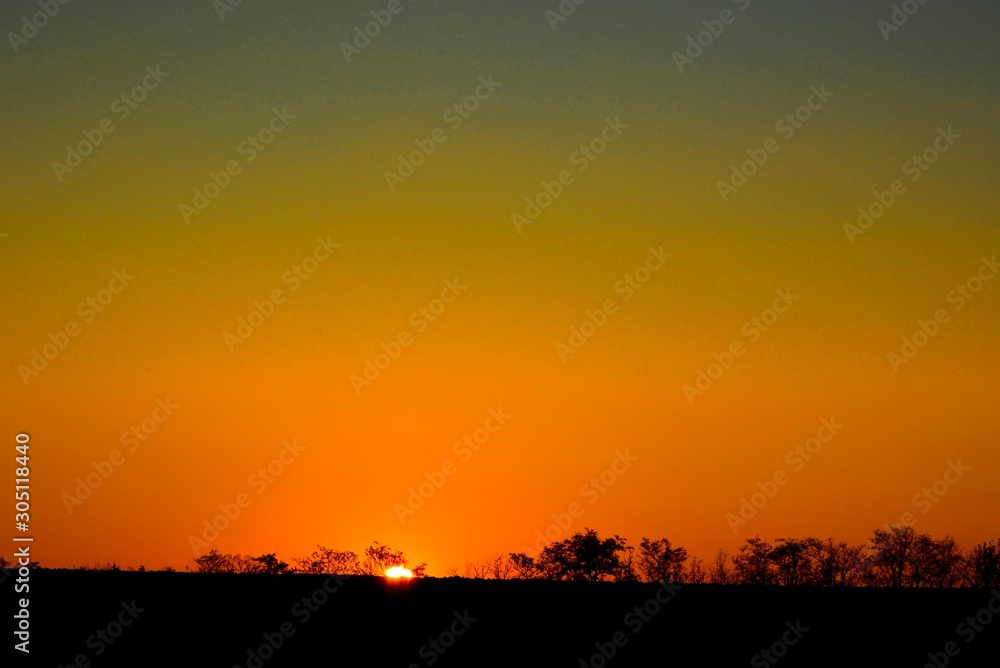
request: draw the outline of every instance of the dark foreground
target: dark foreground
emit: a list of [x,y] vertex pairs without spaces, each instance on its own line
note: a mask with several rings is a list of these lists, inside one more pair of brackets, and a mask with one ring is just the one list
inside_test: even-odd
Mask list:
[[252,668],[279,666],[569,666],[962,666],[1000,666],[1000,591],[764,588],[697,585],[677,586],[437,579],[397,582],[365,577],[224,575],[34,571],[30,595],[30,658],[12,649],[13,635],[5,632],[14,666],[210,666]]

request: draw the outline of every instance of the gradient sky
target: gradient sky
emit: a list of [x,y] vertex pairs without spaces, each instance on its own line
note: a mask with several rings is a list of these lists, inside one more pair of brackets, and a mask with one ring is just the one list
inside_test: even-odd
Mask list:
[[[857,543],[911,511],[917,531],[952,535],[966,547],[997,536],[1000,489],[997,398],[1000,279],[961,301],[954,292],[1000,252],[997,4],[928,2],[885,40],[877,22],[893,13],[890,2],[719,2],[686,7],[664,2],[591,0],[553,30],[544,13],[559,3],[403,0],[401,12],[348,64],[341,45],[388,3],[245,2],[220,19],[210,0],[179,3],[71,3],[3,58],[0,254],[3,275],[2,426],[10,447],[19,431],[31,433],[34,556],[49,567],[116,562],[183,569],[194,555],[189,539],[242,492],[252,501],[210,547],[230,552],[306,555],[318,544],[358,551],[378,539],[439,574],[496,551],[519,550],[575,502],[584,510],[557,538],[587,527],[631,539],[666,537],[705,559],[750,537],[831,536]],[[735,533],[726,518],[780,468],[789,482]],[[717,184],[770,138],[780,148],[724,202]],[[393,191],[384,176],[439,127],[448,138]],[[511,218],[565,170],[573,180],[537,220],[519,229]],[[232,160],[240,170],[202,212],[186,221],[179,208]],[[681,73],[674,56],[726,8],[736,17]],[[411,343],[360,393],[350,379],[404,331]],[[703,394],[689,402],[683,390],[736,340],[745,348]],[[615,310],[578,351],[562,359],[557,346],[610,298]],[[117,449],[125,460],[70,513],[64,497]],[[277,289],[283,301],[244,343],[228,346],[224,337]],[[52,166],[107,117],[115,128],[68,174]],[[401,522],[395,509],[449,459],[455,467],[420,509]],[[832,418],[844,427],[799,471],[785,458]],[[941,309],[948,319],[907,364],[893,364],[889,356]],[[844,229],[898,178],[904,191],[862,235]],[[774,124],[807,102],[813,86],[833,93],[790,138]],[[19,370],[70,322],[80,330],[36,376]],[[916,182],[903,166],[949,129],[958,136]],[[467,460],[452,445],[477,431],[498,408],[511,417]],[[457,129],[443,115],[491,77],[500,84]],[[158,66],[166,75],[123,119],[112,105]],[[284,108],[293,117],[251,161],[244,144]],[[630,296],[619,281],[646,265],[651,247],[672,255]],[[970,469],[933,504],[914,500],[958,461]],[[594,161],[573,154],[607,128],[607,118],[627,125]],[[285,440],[305,448],[270,483],[251,476],[281,454]],[[19,31],[38,4],[19,0],[4,6],[3,32]],[[786,288],[799,298],[764,332],[753,324]],[[620,451],[636,459],[600,494],[587,482],[613,465]],[[319,238],[337,246],[304,280],[288,273],[316,250]],[[466,287],[432,322],[419,315],[455,280]],[[87,306],[122,271],[135,277],[98,312]],[[132,452],[121,436],[144,421],[156,430]],[[156,423],[158,399],[178,406]]]

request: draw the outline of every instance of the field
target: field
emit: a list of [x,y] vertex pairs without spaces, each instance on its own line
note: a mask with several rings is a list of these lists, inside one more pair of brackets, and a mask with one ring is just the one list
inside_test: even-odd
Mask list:
[[[850,589],[477,580],[453,578],[394,581],[371,577],[228,575],[40,570],[32,574],[31,665],[90,666],[356,666],[738,666],[910,666],[935,665],[928,653],[937,656],[938,665],[995,666],[1000,644],[1000,623],[993,623],[988,604],[1000,610],[1000,590]],[[18,652],[17,665],[29,665]]]

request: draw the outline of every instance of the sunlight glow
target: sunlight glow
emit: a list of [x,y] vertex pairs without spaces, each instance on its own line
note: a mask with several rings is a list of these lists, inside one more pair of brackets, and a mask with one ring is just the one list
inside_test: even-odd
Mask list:
[[397,579],[403,578],[408,579],[413,577],[413,572],[403,566],[395,566],[387,569],[385,573],[385,577]]

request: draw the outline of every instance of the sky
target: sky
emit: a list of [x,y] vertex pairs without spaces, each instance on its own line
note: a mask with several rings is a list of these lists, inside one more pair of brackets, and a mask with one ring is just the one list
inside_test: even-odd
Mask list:
[[182,569],[209,549],[295,558],[321,545],[360,552],[375,540],[401,550],[435,576],[496,552],[529,551],[587,528],[632,540],[665,537],[705,560],[752,537],[831,537],[863,544],[877,527],[901,522],[967,546],[997,538],[1000,480],[996,379],[1000,370],[1000,265],[997,5],[986,0],[949,3],[722,1],[692,5],[646,0],[583,3],[411,0],[346,3],[69,3],[40,16],[45,4],[18,0],[4,7],[0,239],[3,433],[10,449],[20,432],[30,435],[30,535],[43,566],[119,563]]

